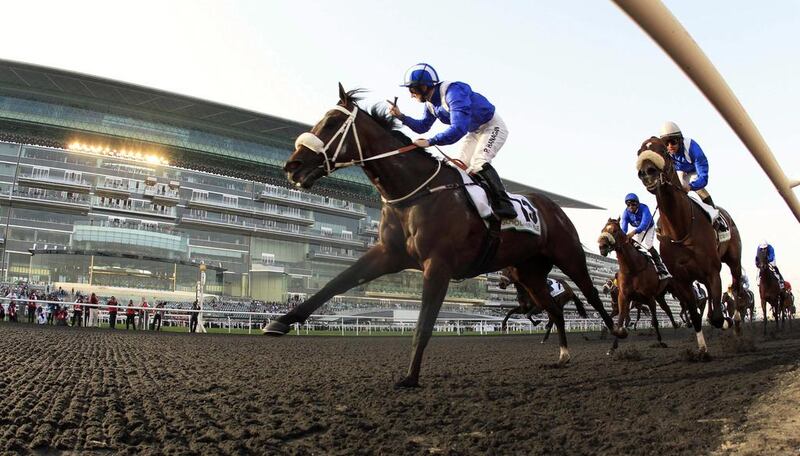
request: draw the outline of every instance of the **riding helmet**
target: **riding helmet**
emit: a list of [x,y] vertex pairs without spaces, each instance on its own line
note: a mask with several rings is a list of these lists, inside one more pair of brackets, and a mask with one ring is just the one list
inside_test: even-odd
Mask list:
[[405,74],[404,82],[400,87],[410,87],[422,85],[431,86],[438,84],[440,82],[438,74],[434,68],[428,64],[424,63],[418,63],[407,70]]
[[629,201],[633,201],[639,203],[639,199],[637,195],[634,193],[628,193],[625,198],[625,202],[628,203]]
[[673,136],[683,136],[681,131],[677,124],[671,121],[667,121],[662,124],[659,137],[663,139],[663,138]]

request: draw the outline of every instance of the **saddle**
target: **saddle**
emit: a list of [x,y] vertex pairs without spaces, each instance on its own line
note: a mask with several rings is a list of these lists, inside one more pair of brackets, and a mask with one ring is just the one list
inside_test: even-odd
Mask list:
[[688,196],[696,205],[706,217],[706,218],[712,225],[715,230],[718,245],[731,239],[730,227],[730,221],[725,214],[725,213],[710,205],[706,204],[694,193],[689,193]]

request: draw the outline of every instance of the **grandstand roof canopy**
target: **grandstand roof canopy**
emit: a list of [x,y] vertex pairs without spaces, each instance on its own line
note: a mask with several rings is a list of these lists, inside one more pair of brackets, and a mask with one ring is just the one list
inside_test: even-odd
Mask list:
[[[223,104],[104,78],[26,63],[0,60],[0,93],[46,102],[70,105],[102,112],[123,113],[135,117],[162,121],[171,125],[183,126],[262,143],[282,143],[291,148],[297,135],[309,130],[311,126],[306,124]],[[544,194],[555,201],[560,207],[590,209],[603,209],[598,206],[504,179],[509,192],[520,194],[535,192]]]

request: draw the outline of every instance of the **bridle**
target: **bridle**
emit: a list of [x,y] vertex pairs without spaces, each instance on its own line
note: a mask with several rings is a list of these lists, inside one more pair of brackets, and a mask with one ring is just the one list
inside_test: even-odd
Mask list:
[[[312,151],[323,156],[324,160],[317,168],[324,169],[326,177],[337,169],[353,166],[363,166],[367,162],[382,159],[412,151],[419,147],[413,144],[370,157],[364,158],[363,152],[357,131],[355,120],[359,110],[358,106],[354,106],[351,112],[341,105],[335,105],[334,109],[348,116],[333,136],[325,143],[315,134],[311,132],[302,133],[295,141],[295,149],[303,146]],[[336,161],[342,150],[346,137],[352,131],[358,153],[359,158],[344,162]],[[419,186],[410,193],[400,198],[388,200],[384,198],[385,203],[397,203],[409,198],[421,190],[437,176],[442,167],[442,161],[437,159],[437,167],[433,174]],[[332,156],[328,156],[333,141],[342,136]]]

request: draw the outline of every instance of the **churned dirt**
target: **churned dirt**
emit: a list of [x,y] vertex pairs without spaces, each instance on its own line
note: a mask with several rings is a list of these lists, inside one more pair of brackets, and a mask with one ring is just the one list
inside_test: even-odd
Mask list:
[[291,335],[276,339],[253,336],[198,335],[26,326],[0,323],[0,454],[309,454],[332,455],[591,454],[797,454],[800,450],[800,380],[800,327],[765,338],[749,329],[742,341],[705,330],[713,360],[693,363],[686,349],[695,349],[695,337],[687,330],[664,330],[668,348],[655,348],[652,337],[636,332],[623,342],[617,355],[605,356],[611,341],[570,333],[572,360],[566,368],[552,367],[558,355],[557,337],[540,346],[538,336],[435,337],[428,346],[420,389],[396,390],[392,385],[404,373],[410,353],[409,337],[307,337]]

